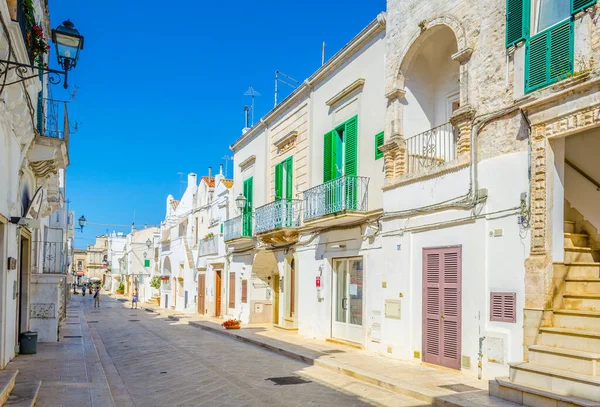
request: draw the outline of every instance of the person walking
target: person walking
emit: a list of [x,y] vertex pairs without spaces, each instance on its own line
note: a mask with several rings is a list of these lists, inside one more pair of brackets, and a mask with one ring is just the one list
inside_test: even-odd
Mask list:
[[100,287],[96,287],[95,292],[93,296],[94,300],[94,307],[100,307]]
[[86,292],[86,287],[84,284],[82,287],[82,296],[85,296]]
[[137,288],[136,288],[134,293],[133,295],[131,308],[133,309],[135,303],[135,309],[137,309],[137,305],[139,297],[139,292]]

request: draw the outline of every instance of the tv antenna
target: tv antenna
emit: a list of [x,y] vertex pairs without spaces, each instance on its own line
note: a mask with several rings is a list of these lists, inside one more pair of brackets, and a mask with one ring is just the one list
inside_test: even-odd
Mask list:
[[228,163],[229,161],[233,161],[233,157],[228,155],[224,155],[222,158],[224,161],[225,159],[225,172],[224,177],[227,178],[228,168]]
[[251,118],[251,128],[254,124],[254,120],[255,104],[255,98],[256,96],[260,96],[262,95],[251,86],[249,86],[249,88],[244,94],[244,96],[251,96],[252,99],[251,108],[252,113]]
[[[274,103],[274,107],[276,107],[278,102],[278,95],[279,91],[278,84],[280,82],[286,85],[287,85],[293,89],[296,89],[299,82],[293,78],[277,70],[275,72],[275,82]],[[280,76],[284,77],[286,79],[281,79]],[[294,84],[290,83],[288,82],[293,82]]]
[[180,196],[182,193],[183,178],[183,174],[184,175],[186,174],[183,172],[179,172],[177,173],[180,177]]

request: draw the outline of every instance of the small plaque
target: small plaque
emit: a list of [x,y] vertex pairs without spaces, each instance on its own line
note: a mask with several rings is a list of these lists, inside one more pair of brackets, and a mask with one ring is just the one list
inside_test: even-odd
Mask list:
[[10,257],[8,257],[8,270],[15,270],[16,268],[17,263],[16,258]]
[[53,303],[35,303],[31,304],[30,313],[30,318],[35,319],[56,319],[55,304]]

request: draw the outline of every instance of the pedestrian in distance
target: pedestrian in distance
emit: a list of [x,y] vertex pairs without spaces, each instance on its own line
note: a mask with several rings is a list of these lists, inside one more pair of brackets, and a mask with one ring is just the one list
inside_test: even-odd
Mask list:
[[94,300],[94,307],[100,307],[100,287],[96,287],[95,292],[93,296]]
[[84,284],[82,287],[82,296],[85,296],[86,292],[86,287]]
[[135,304],[135,309],[137,309],[137,305],[139,297],[139,292],[137,288],[136,288],[134,293],[133,295],[131,307],[133,309]]

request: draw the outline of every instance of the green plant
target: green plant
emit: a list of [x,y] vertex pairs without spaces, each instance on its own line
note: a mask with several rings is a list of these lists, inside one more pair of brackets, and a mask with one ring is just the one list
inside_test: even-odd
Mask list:
[[122,282],[120,282],[118,286],[116,291],[121,294],[124,293],[124,283]]
[[44,34],[42,26],[35,21],[34,10],[32,0],[23,0],[23,9],[26,21],[26,28],[27,36],[26,40],[32,56],[33,62],[40,66],[48,66],[44,62],[44,54],[48,53],[50,48],[47,37]]
[[161,284],[161,280],[159,276],[155,276],[151,279],[150,284],[151,288],[160,289]]

